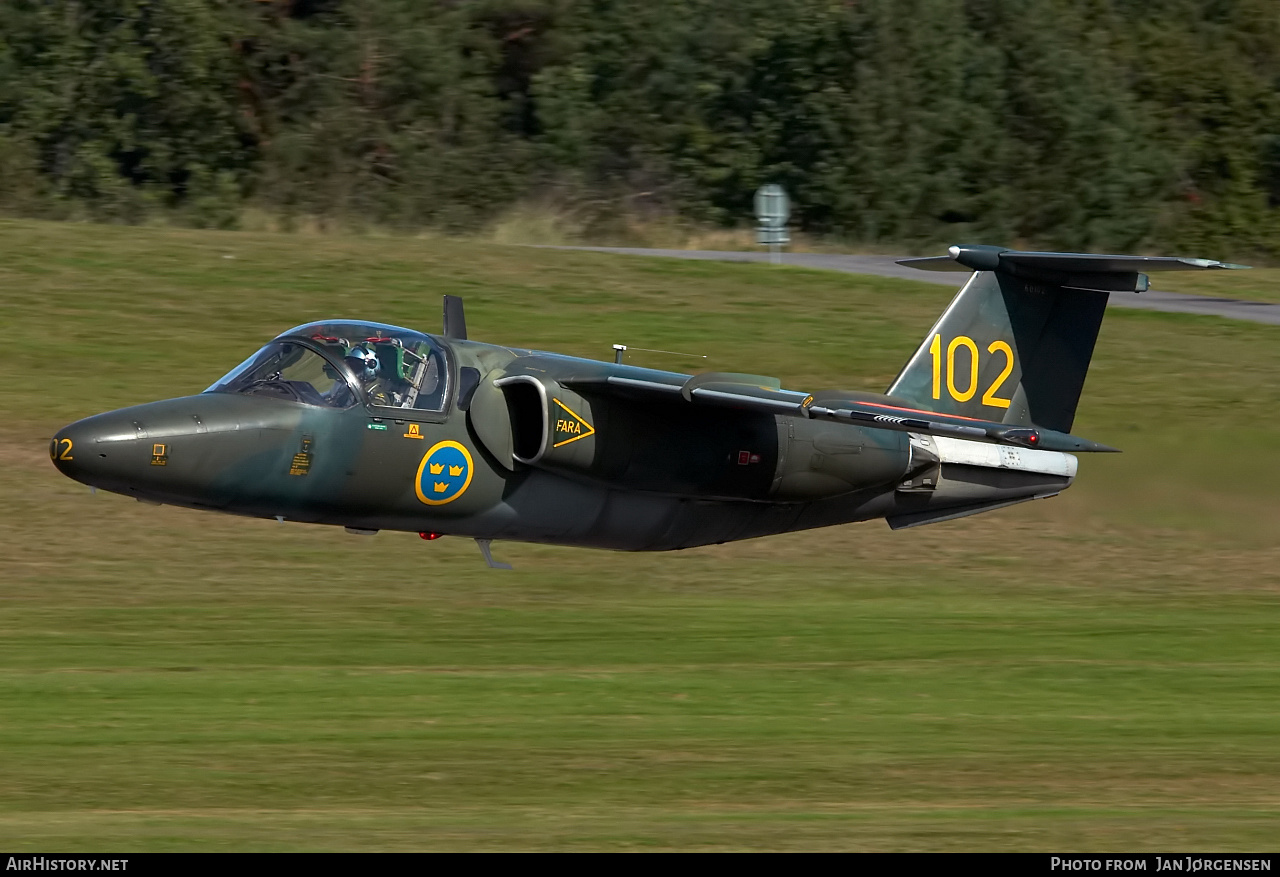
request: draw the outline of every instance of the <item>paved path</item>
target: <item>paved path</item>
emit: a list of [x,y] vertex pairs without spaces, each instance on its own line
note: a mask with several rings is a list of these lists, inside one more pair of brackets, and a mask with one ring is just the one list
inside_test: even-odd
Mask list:
[[[1280,326],[1280,304],[1201,296],[1151,290],[1140,294],[1115,293],[1109,300],[1110,306],[1189,314],[1210,315]],[[786,253],[781,256],[783,265],[891,277],[958,287],[968,278],[967,274],[924,271],[895,264],[895,259],[900,257]],[[594,247],[555,247],[559,249],[572,249],[619,254],[733,262],[763,262],[769,259],[768,253],[748,251],[700,251],[665,249]]]

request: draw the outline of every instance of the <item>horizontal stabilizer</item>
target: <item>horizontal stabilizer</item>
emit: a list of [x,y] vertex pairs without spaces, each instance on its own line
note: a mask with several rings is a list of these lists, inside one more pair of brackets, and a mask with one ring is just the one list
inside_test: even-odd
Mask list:
[[1067,272],[1110,273],[1127,273],[1132,272],[1246,269],[1250,266],[1196,258],[1053,253],[1047,252],[1008,252],[1001,255],[1001,261],[1017,265]]
[[[1171,271],[1243,269],[1249,266],[1196,258],[1064,253],[1012,250],[988,245],[952,245],[947,256],[897,260],[899,265],[932,271],[1001,271],[1017,276],[1068,284],[1075,278],[1089,282],[1089,287],[1116,290],[1123,288],[1112,283],[1098,281],[1101,275],[1140,275],[1154,271]],[[1135,285],[1129,289],[1145,290],[1145,284]]]

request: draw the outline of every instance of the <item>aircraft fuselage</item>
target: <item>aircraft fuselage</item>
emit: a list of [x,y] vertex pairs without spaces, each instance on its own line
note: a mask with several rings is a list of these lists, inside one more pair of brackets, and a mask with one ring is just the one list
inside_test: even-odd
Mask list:
[[[147,502],[364,530],[390,530],[631,550],[667,550],[925,510],[936,504],[937,483],[906,491],[902,481],[913,471],[938,467],[907,434],[728,407],[690,409],[679,400],[608,396],[561,387],[556,376],[573,374],[575,380],[664,376],[678,382],[688,376],[479,343],[431,337],[448,359],[447,391],[439,412],[358,404],[341,409],[281,398],[211,391],[127,408],[81,420],[58,432],[50,447],[57,468],[78,481]],[[1011,496],[1057,492],[1071,477],[1038,474],[1000,491]],[[981,499],[991,501],[991,485],[984,485]]]

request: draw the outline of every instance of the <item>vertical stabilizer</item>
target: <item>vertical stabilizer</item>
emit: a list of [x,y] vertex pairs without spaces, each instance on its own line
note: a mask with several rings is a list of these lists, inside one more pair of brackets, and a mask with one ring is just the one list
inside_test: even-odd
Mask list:
[[939,412],[1019,425],[1034,425],[1069,433],[1106,306],[1107,293],[1032,283],[997,272],[976,272],[957,295],[889,389],[888,394]]
[[1244,267],[1197,259],[1026,252],[979,246],[952,246],[949,257],[902,260],[902,264],[929,270],[975,270],[888,390],[888,394],[940,413],[1070,432],[1110,292],[1139,292],[1147,288],[1146,271]]

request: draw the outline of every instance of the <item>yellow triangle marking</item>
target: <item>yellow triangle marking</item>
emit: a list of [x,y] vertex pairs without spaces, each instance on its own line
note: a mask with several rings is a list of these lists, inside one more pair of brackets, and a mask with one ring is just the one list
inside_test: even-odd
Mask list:
[[581,425],[584,431],[580,434],[553,444],[552,448],[557,448],[590,436],[595,434],[595,429],[583,418],[558,399],[553,397],[553,401],[568,414]]

